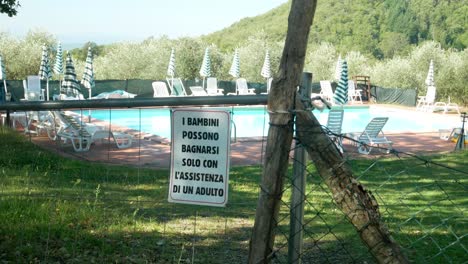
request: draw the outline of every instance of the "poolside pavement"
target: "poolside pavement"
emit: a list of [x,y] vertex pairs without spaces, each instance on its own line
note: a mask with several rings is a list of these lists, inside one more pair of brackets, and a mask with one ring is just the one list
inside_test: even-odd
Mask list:
[[[160,142],[159,138],[154,138],[142,136],[134,135],[135,139],[131,147],[126,149],[118,149],[114,143],[102,142],[94,143],[91,147],[90,151],[78,153],[74,151],[71,145],[63,145],[57,142],[53,142],[47,136],[42,135],[38,136],[30,136],[32,142],[44,148],[64,156],[76,159],[109,164],[154,168],[170,168],[170,162],[171,156],[170,145],[166,142]],[[441,153],[448,153],[454,151],[455,143],[440,139],[438,133],[406,133],[404,134],[388,134],[387,138],[394,142],[393,148],[401,152],[407,152],[418,155],[427,155]],[[231,166],[259,165],[263,164],[264,158],[264,151],[266,147],[266,140],[255,138],[242,138],[235,142],[231,143]],[[383,155],[380,151],[373,151],[368,155],[362,155],[357,152],[357,148],[345,139],[344,142],[345,156],[356,157],[374,158]]]
[[[75,152],[70,144],[64,145],[56,141],[51,141],[46,135],[32,136],[29,137],[33,143],[57,153],[60,155],[76,159],[109,164],[120,164],[140,167],[163,168],[170,168],[170,162],[171,156],[170,143],[167,139],[148,134],[143,134],[127,128],[117,127],[113,126],[113,129],[133,135],[134,141],[131,147],[126,149],[118,149],[113,142],[94,142],[89,151],[80,153]],[[440,139],[439,133],[435,132],[420,133],[402,132],[400,133],[385,133],[386,137],[393,142],[393,148],[400,152],[406,152],[418,155],[427,155],[441,153],[448,153],[454,151],[456,143]],[[238,138],[236,141],[231,143],[231,166],[259,165],[263,164],[266,145],[266,138]],[[393,106],[386,110],[387,106],[378,105],[380,111],[393,111],[400,109],[402,115],[413,114],[428,121],[434,118],[453,118],[456,116],[419,112],[414,110],[414,108]],[[374,149],[369,155],[362,155],[357,152],[357,147],[345,138],[344,142],[345,156],[352,158],[357,157],[374,158],[384,154]]]

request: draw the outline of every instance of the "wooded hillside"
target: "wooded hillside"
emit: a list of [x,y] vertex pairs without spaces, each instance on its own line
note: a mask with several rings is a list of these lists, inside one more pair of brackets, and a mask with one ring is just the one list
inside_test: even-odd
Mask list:
[[[443,48],[451,48],[462,50],[468,46],[468,0],[389,0],[380,1],[360,0],[341,0],[339,1],[319,1],[314,23],[310,33],[309,44],[315,43],[328,42],[334,45],[338,51],[344,53],[351,50],[357,51],[380,59],[391,58],[396,55],[404,55],[411,50],[411,47],[428,40],[432,40],[441,44]],[[203,37],[206,42],[216,44],[220,49],[231,50],[241,43],[247,42],[249,37],[264,31],[269,42],[284,41],[289,10],[291,1],[257,17],[243,19],[229,27]]]

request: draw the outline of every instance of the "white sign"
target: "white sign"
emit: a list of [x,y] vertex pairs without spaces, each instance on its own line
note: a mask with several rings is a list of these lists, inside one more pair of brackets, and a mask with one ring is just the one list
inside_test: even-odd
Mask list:
[[169,202],[216,206],[225,206],[228,198],[228,183],[230,148],[230,115],[229,111],[215,110],[191,109],[178,109],[172,111],[172,120],[171,165],[170,182],[168,200]]

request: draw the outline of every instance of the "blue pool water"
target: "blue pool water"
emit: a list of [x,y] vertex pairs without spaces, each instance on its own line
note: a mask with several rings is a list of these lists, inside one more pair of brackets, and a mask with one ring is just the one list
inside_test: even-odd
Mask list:
[[[440,115],[430,119],[423,118],[421,113],[407,111],[389,108],[377,109],[366,107],[353,107],[345,109],[343,125],[343,133],[352,132],[359,132],[363,131],[368,122],[374,117],[385,116],[390,118],[383,130],[386,133],[403,132],[432,132],[441,129],[454,127],[459,125],[456,117],[447,117]],[[157,109],[123,109],[103,110],[92,110],[91,114],[93,118],[109,122],[113,125],[128,127],[143,132],[170,138],[170,108],[159,108]],[[247,137],[266,136],[268,131],[268,114],[265,107],[236,107],[234,108],[222,108],[232,112],[232,118],[235,124],[237,137]],[[315,115],[321,124],[326,124],[328,115],[328,109],[322,112],[314,110]],[[82,112],[83,116],[88,116],[88,110]]]

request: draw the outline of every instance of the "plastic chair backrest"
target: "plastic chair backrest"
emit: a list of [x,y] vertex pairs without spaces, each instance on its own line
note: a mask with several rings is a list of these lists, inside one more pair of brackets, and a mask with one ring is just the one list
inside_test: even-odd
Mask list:
[[[40,76],[36,75],[29,75],[31,76],[27,76],[27,83],[25,92],[25,99],[32,101],[37,101],[42,99],[41,96],[42,92],[41,89]],[[24,86],[24,81],[23,84]]]
[[170,96],[165,82],[159,81],[152,83],[153,91],[153,97],[168,97]]
[[236,86],[238,94],[247,94],[248,92],[248,87],[247,82],[245,78],[238,78],[236,81]]
[[354,94],[356,89],[355,85],[354,80],[348,80],[348,93],[350,94]]
[[367,137],[372,138],[370,139],[377,138],[380,133],[388,120],[388,117],[375,117],[369,122],[364,131],[361,135],[359,139],[360,141],[363,140],[367,139]]
[[182,82],[180,78],[176,78],[178,79],[174,79],[173,86],[173,95],[182,96],[183,96],[187,95],[185,91],[185,89]]
[[330,132],[337,135],[341,134],[342,128],[343,118],[344,114],[344,110],[333,109],[329,111],[327,123],[327,127]]
[[326,80],[322,80],[321,82],[320,80],[321,93],[327,95],[333,96],[333,92],[331,84],[331,82]]
[[433,103],[435,101],[436,93],[436,87],[434,86],[429,86],[427,89],[427,91],[425,101],[427,103]]

